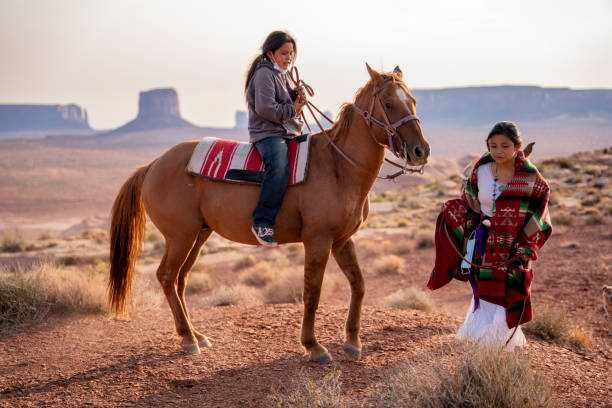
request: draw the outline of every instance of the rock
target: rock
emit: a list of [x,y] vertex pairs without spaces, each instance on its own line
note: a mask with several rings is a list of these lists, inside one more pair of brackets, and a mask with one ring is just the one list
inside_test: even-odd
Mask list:
[[37,130],[41,131],[58,130],[90,130],[88,119],[87,111],[75,104],[63,105],[24,105],[26,104],[14,105],[7,104],[5,105],[0,105],[0,131],[28,131]]
[[176,92],[173,88],[163,88],[140,92],[139,99],[139,110],[137,118],[116,129],[104,134],[104,136],[123,133],[145,131],[172,128],[187,128],[195,126],[181,117],[179,107],[178,96]]

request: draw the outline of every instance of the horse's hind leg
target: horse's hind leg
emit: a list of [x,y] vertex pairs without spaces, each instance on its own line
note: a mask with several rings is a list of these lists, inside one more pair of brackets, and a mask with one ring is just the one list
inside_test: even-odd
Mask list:
[[304,313],[301,334],[301,342],[311,360],[318,362],[328,362],[332,359],[327,349],[318,343],[314,331],[315,316],[318,306],[323,278],[331,247],[331,243],[324,243],[320,238],[311,242],[305,243],[304,288],[303,293]]
[[178,275],[177,292],[182,305],[191,326],[193,333],[197,339],[200,347],[211,347],[211,343],[206,336],[198,332],[193,326],[191,322],[191,317],[185,299],[185,289],[189,273],[198,258],[201,248],[203,245],[213,232],[210,228],[200,230],[199,234],[189,254]]
[[188,352],[192,354],[197,354],[200,352],[197,339],[194,334],[185,310],[177,292],[178,275],[196,240],[195,235],[182,235],[178,236],[166,237],[166,251],[157,271],[157,277],[163,289],[165,295],[174,317],[177,333],[182,339],[182,347]]
[[364,279],[356,258],[354,241],[351,237],[345,244],[332,249],[334,257],[350,283],[351,291],[350,307],[345,327],[345,342],[343,348],[346,354],[350,357],[356,359],[360,358],[362,349],[359,334],[360,329],[361,307],[365,291]]

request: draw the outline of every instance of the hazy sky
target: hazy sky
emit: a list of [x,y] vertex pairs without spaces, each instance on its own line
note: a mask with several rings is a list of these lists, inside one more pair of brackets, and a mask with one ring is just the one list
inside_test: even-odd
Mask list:
[[243,95],[244,77],[248,65],[268,33],[276,29],[287,29],[298,41],[297,63],[303,79],[313,86],[316,93],[313,102],[324,109],[336,111],[342,102],[352,100],[355,90],[367,81],[364,61],[378,69],[391,70],[396,64],[402,68],[406,84],[412,88],[432,88],[473,85],[528,84],[577,88],[612,88],[612,1],[526,0],[502,1],[472,0],[454,1],[411,0],[292,1],[174,0],[0,0],[0,103],[76,103],[88,109],[91,126],[97,129],[117,127],[136,116],[139,91],[162,87],[174,87],[178,92],[182,115],[197,125],[233,127],[235,110],[245,108]]

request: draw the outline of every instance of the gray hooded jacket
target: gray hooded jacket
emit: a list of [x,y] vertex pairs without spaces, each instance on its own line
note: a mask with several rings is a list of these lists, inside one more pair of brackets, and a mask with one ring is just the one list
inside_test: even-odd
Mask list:
[[249,111],[249,117],[248,126],[251,144],[257,142],[268,137],[282,137],[290,139],[301,134],[303,123],[300,117],[296,113],[293,103],[296,95],[292,96],[289,90],[288,74],[277,71],[271,62],[265,60],[260,63],[248,85],[246,97]]

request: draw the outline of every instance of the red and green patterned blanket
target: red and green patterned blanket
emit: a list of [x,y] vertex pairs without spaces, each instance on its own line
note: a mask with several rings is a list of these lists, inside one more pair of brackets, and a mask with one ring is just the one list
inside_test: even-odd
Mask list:
[[[533,279],[533,270],[530,263],[525,264],[519,261],[505,267],[493,268],[517,254],[528,254],[533,261],[537,259],[537,252],[551,235],[552,227],[548,210],[549,187],[534,165],[520,151],[516,159],[514,176],[506,185],[502,193],[496,201],[485,252],[480,261],[481,268],[476,271],[476,297],[505,307],[508,328],[530,321],[533,317],[530,299],[530,286]],[[464,248],[464,240],[479,223],[480,207],[478,196],[477,168],[494,160],[488,152],[477,161],[466,184],[461,198],[446,202],[438,217],[435,236],[436,246],[436,262],[427,286],[433,290],[442,287],[453,278],[467,281],[467,275],[462,274],[459,267],[461,259],[450,247]],[[454,242],[449,242],[449,235]],[[524,312],[520,318],[524,304]]]

